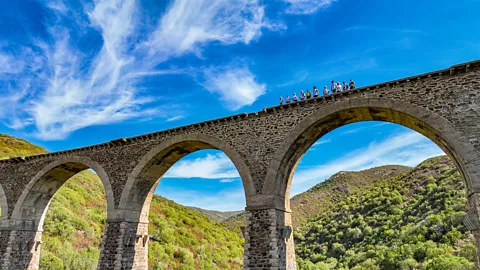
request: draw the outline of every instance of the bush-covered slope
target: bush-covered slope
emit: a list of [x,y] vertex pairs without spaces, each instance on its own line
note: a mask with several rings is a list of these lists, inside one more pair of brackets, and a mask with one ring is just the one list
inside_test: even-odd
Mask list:
[[454,165],[445,155],[425,161],[408,173],[387,179],[377,179],[372,185],[362,188],[331,205],[322,213],[311,219],[295,233],[297,261],[300,269],[470,269],[474,269],[475,249],[472,236],[463,226],[462,220],[467,210],[465,190],[461,178]]
[[[241,269],[243,262],[243,240],[239,235],[239,228],[231,230],[217,222],[197,212],[155,195],[151,205],[149,230],[151,235],[159,241],[152,241],[149,246],[149,257],[150,269]],[[83,171],[70,179],[60,188],[53,198],[47,213],[44,224],[43,243],[41,247],[41,256],[40,269],[57,270],[79,270],[96,269],[100,251],[101,237],[104,231],[106,216],[106,203],[104,190],[102,184],[97,175],[89,171]],[[0,135],[0,159],[15,156],[31,155],[46,152],[43,148],[38,147],[21,140],[5,135]]]
[[33,145],[28,142],[24,140],[9,136],[4,134],[0,134],[0,159],[10,158],[16,156],[25,156],[39,154],[47,152],[44,148],[34,145]]
[[149,233],[156,241],[150,242],[149,249],[149,261],[150,269],[241,269],[243,264],[243,239],[239,236],[240,232],[238,228],[234,230],[229,230],[219,223],[195,211],[159,196],[154,196],[151,206],[150,213],[150,220]]
[[[380,166],[357,172],[341,172],[337,173],[326,180],[314,186],[308,190],[293,197],[290,202],[292,213],[292,222],[295,229],[305,223],[307,219],[316,215],[331,206],[331,204],[343,198],[347,195],[356,191],[363,187],[370,185],[377,179],[382,178],[387,178],[411,171],[410,167],[395,165],[388,165],[386,166]],[[244,226],[245,220],[245,215],[242,210],[241,213],[226,219],[223,223],[230,228],[234,228]]]
[[376,180],[382,178],[389,178],[410,171],[410,167],[391,165],[372,168],[357,172],[341,172],[337,173],[325,181],[316,185],[304,192],[293,197],[290,202],[292,211],[292,221],[295,228],[299,227],[306,222],[307,219],[320,213],[325,211],[332,204],[348,195],[357,191],[363,187],[371,185]]

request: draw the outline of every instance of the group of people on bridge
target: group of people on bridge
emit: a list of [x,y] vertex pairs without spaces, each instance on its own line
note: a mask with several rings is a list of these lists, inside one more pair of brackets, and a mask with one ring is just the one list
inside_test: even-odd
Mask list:
[[[355,84],[353,80],[350,80],[349,84],[348,84],[344,81],[343,80],[342,84],[339,82],[335,83],[335,81],[331,81],[331,85],[330,90],[325,86],[324,85],[323,94],[324,96],[335,93],[350,90],[355,89]],[[300,97],[298,97],[294,91],[293,95],[291,99],[290,96],[286,95],[286,99],[285,101],[281,95],[280,97],[280,105],[284,104],[285,103],[296,102],[300,100],[304,100],[312,98],[312,94],[309,89],[308,91],[307,89],[306,94],[302,89],[300,92]],[[313,86],[313,95],[314,98],[319,96],[319,91],[316,86]]]

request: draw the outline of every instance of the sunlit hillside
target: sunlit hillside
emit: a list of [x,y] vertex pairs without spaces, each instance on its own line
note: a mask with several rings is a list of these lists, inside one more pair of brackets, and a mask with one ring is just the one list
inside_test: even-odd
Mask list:
[[[150,269],[241,269],[243,264],[243,243],[239,227],[232,230],[198,212],[177,204],[171,201],[155,195],[151,204],[149,232],[153,239],[149,246],[149,257]],[[85,171],[76,175],[66,182],[58,191],[52,200],[45,220],[41,253],[40,269],[51,270],[79,270],[96,269],[100,251],[101,237],[105,229],[106,213],[106,203],[104,189],[97,175],[89,171]],[[0,158],[42,153],[46,150],[29,143],[6,135],[0,135]]]

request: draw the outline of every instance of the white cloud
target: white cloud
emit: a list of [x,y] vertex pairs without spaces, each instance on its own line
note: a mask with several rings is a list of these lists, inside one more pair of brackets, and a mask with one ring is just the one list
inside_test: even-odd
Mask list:
[[220,183],[230,183],[235,181],[238,179],[230,178],[231,179],[226,178],[224,179],[219,180]]
[[168,170],[163,178],[193,178],[216,179],[221,179],[240,178],[239,174],[231,160],[223,153],[217,154],[209,154],[204,157],[193,159],[185,159],[178,162]]
[[258,83],[256,79],[247,66],[243,65],[227,65],[229,66],[207,69],[205,72],[205,82],[203,83],[204,87],[214,94],[218,94],[220,98],[230,110],[236,110],[244,106],[253,104],[259,96],[265,94],[267,85]]
[[[131,0],[96,0],[85,13],[69,10],[62,0],[49,0],[44,3],[57,16],[46,22],[47,30],[51,37],[48,42],[33,40],[34,50],[27,45],[18,56],[7,52],[0,46],[0,88],[25,89],[29,94],[20,96],[7,91],[0,95],[1,108],[0,116],[7,125],[17,129],[32,126],[36,137],[48,140],[63,139],[74,131],[88,126],[105,124],[137,118],[161,117],[168,121],[178,120],[185,112],[179,109],[171,110],[173,105],[157,94],[154,99],[137,86],[143,77],[173,74],[192,74],[184,69],[156,70],[157,66],[169,59],[190,53],[200,53],[202,46],[212,42],[218,42],[225,45],[240,43],[248,44],[261,36],[263,29],[277,30],[281,26],[268,21],[264,13],[264,6],[257,0],[173,0],[156,26],[146,25],[139,2]],[[239,68],[231,72],[211,70],[209,90],[220,94],[220,98],[235,108],[252,103],[265,91],[265,87],[255,82],[253,74],[246,68]],[[84,52],[73,39],[93,28],[101,34],[103,42],[96,51]],[[226,86],[226,78],[233,78],[238,82],[236,86],[227,85],[233,89],[233,96],[227,95],[227,90],[216,88]],[[63,26],[66,18],[77,23],[68,29]],[[16,107],[16,114],[5,113]],[[160,100],[165,102],[159,106],[152,104]],[[4,79],[6,73],[8,81]]]
[[4,54],[0,52],[0,76],[2,73],[7,74],[14,74],[22,72],[24,68],[24,63],[20,61],[16,61],[16,59],[10,55]]
[[410,33],[417,34],[423,34],[424,32],[419,30],[406,28],[394,28],[380,27],[365,25],[356,25],[358,26],[354,26],[343,29],[343,31],[373,31],[392,32]]
[[157,29],[149,41],[145,43],[149,48],[158,50],[150,53],[153,54],[161,53],[170,56],[180,55],[184,53],[198,50],[198,45],[209,42],[216,41],[225,44],[233,44],[241,42],[247,44],[261,35],[263,28],[276,29],[280,27],[267,21],[264,12],[264,6],[260,5],[259,0],[175,0],[169,7],[164,16],[163,16]]
[[165,197],[185,206],[190,206],[219,211],[234,211],[243,210],[246,206],[245,197],[243,187],[236,190],[222,190],[213,194],[204,192],[172,187],[163,188],[161,182],[155,193]]
[[167,119],[166,121],[168,122],[180,120],[186,117],[183,115],[178,115]]
[[312,146],[316,146],[329,143],[332,141],[331,138],[323,139],[323,138],[319,140],[312,145]]
[[286,13],[293,14],[309,14],[316,13],[318,10],[323,9],[329,7],[332,3],[336,1],[337,0],[284,0],[287,5]]
[[303,168],[299,166],[294,174],[292,184],[291,197],[306,190],[316,184],[326,179],[339,171],[357,171],[383,165],[397,165],[414,166],[428,158],[444,154],[439,148],[426,138],[417,132],[411,131],[402,133],[379,142],[373,142],[367,147],[353,151],[336,160],[317,166]]

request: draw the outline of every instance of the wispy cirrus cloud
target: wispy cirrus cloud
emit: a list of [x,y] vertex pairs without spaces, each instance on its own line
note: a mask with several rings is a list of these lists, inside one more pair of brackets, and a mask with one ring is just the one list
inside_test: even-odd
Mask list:
[[246,105],[250,105],[257,100],[257,98],[266,93],[266,85],[257,82],[255,75],[251,72],[248,66],[240,64],[240,65],[233,64],[225,66],[206,69],[204,73],[205,81],[201,84],[212,93],[219,96],[229,109],[236,110]]
[[316,184],[323,181],[334,174],[340,171],[357,171],[383,165],[397,165],[414,166],[428,158],[444,154],[443,151],[425,137],[418,133],[413,131],[408,131],[388,138],[379,142],[375,142],[364,148],[358,149],[344,155],[340,159],[316,166],[303,167],[299,166],[293,177],[292,184],[291,197],[306,190]]
[[144,45],[148,46],[150,49],[155,48],[157,50],[149,52],[156,55],[159,53],[169,56],[181,55],[186,52],[194,52],[199,50],[199,45],[209,42],[216,41],[225,44],[233,44],[241,42],[247,44],[262,35],[262,29],[274,29],[282,28],[282,25],[268,21],[265,16],[265,7],[255,0],[236,0],[232,1],[224,0],[176,0],[170,6],[167,13],[162,17],[159,26]]
[[424,34],[424,32],[420,30],[407,28],[393,28],[383,27],[364,25],[358,25],[354,26],[348,27],[342,30],[345,31],[376,31],[395,32],[405,33],[420,34]]
[[[167,8],[157,25],[145,27],[139,2],[131,0],[98,0],[84,10],[82,16],[70,16],[69,6],[60,0],[44,2],[55,16],[45,21],[50,38],[48,42],[32,37],[35,50],[23,44],[22,50],[28,53],[9,54],[0,46],[0,76],[10,75],[1,83],[2,89],[26,89],[27,95],[12,95],[7,91],[0,94],[0,103],[16,102],[7,106],[17,109],[17,113],[13,114],[0,110],[0,116],[7,125],[13,128],[29,127],[37,138],[48,140],[63,139],[76,130],[89,126],[107,124],[131,119],[155,116],[172,121],[187,112],[172,109],[173,105],[166,102],[158,94],[153,97],[147,89],[138,86],[143,77],[173,74],[187,74],[183,69],[157,70],[157,66],[172,58],[193,53],[200,55],[202,47],[208,43],[217,42],[226,45],[241,43],[247,44],[261,36],[263,29],[278,30],[282,25],[269,22],[265,16],[264,7],[258,0],[236,0],[234,5],[232,1],[218,0],[175,0]],[[262,93],[262,85],[255,82],[253,74],[246,68],[240,68],[232,72],[221,72],[220,68],[211,70],[208,82],[210,92],[220,93],[220,98],[230,106],[237,107],[252,103]],[[102,42],[98,47],[86,52],[75,46],[74,40],[83,34],[94,32],[101,34]],[[225,77],[236,79],[240,87],[235,88],[238,98],[229,98],[221,89],[225,84]],[[154,29],[145,33],[143,29]]]
[[315,13],[321,9],[323,9],[329,7],[332,3],[336,1],[337,0],[284,0],[284,1],[287,5],[286,13],[291,14],[310,14]]
[[193,159],[185,159],[178,162],[168,170],[163,178],[193,178],[216,179],[225,179],[240,178],[239,174],[231,160],[223,153],[217,154],[209,154],[204,157]]

